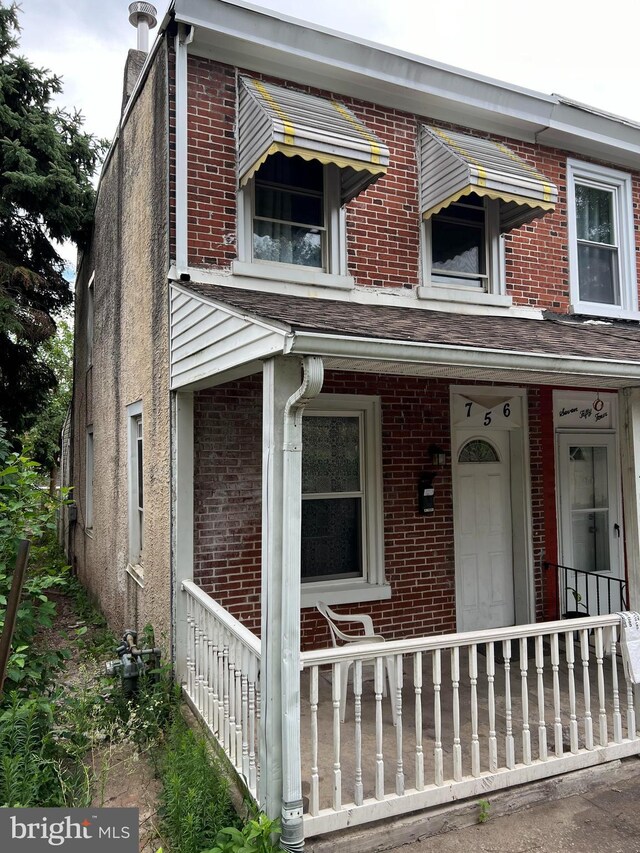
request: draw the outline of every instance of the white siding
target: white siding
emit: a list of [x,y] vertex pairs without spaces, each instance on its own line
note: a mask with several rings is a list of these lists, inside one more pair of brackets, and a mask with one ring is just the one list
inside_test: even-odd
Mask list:
[[173,389],[186,388],[221,373],[283,351],[285,332],[241,316],[224,307],[212,304],[202,297],[173,286],[171,293],[171,384]]

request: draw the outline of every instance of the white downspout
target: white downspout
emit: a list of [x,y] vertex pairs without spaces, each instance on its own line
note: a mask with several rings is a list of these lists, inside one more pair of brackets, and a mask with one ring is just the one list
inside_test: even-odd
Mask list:
[[188,262],[188,219],[187,212],[188,136],[187,122],[188,118],[188,83],[187,78],[188,46],[193,40],[195,28],[179,25],[177,34],[174,41],[176,60],[175,131],[176,141],[175,164],[175,263],[178,278],[187,274]]
[[285,851],[301,851],[304,847],[300,744],[300,588],[302,455],[302,418],[305,405],[320,393],[324,376],[323,359],[315,356],[306,356],[303,361],[304,375],[302,385],[287,401],[284,412],[283,460],[282,583],[282,740],[283,762],[282,829],[280,844]]

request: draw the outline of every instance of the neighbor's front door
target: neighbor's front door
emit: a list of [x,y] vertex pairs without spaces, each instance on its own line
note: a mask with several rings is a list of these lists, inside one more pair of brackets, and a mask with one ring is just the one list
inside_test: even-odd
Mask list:
[[456,434],[456,451],[454,459],[455,539],[458,630],[468,631],[513,625],[515,620],[514,597],[510,479],[509,432],[505,430],[494,430],[480,434],[471,430],[458,430]]
[[[560,527],[560,561],[562,565],[590,573],[588,575],[568,573],[568,593],[561,589],[564,610],[592,614],[614,612],[621,609],[620,585],[614,581],[622,575],[620,496],[615,435],[586,433],[578,434],[567,433],[558,436]],[[599,581],[593,573],[601,575]]]

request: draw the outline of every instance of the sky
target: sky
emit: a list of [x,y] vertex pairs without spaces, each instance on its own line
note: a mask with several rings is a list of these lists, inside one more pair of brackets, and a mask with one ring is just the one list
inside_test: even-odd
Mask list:
[[[557,93],[640,122],[640,41],[640,3],[636,0],[580,0],[538,0],[526,3],[509,0],[329,0],[304,4],[297,0],[259,0],[258,5],[455,66],[547,94]],[[21,52],[37,65],[46,67],[63,78],[62,106],[78,108],[84,115],[86,129],[99,137],[113,138],[121,104],[123,68],[127,50],[136,46],[136,32],[128,21],[128,0],[21,0]],[[166,9],[169,0],[158,0],[159,19]]]

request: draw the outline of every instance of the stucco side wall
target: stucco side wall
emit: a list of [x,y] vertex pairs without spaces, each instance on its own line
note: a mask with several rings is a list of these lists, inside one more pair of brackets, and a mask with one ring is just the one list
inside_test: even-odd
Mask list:
[[[170,626],[170,414],[168,378],[168,354],[167,121],[166,53],[160,50],[143,88],[118,139],[100,183],[93,240],[89,251],[83,257],[77,285],[73,465],[78,518],[73,536],[73,556],[78,575],[103,610],[114,630],[153,624],[157,640],[168,651]],[[128,405],[142,403],[144,455],[144,512],[143,587],[129,575],[128,462]],[[94,426],[94,521],[92,531],[86,525],[86,426]],[[87,340],[87,284],[95,270],[93,366],[88,365]]]

